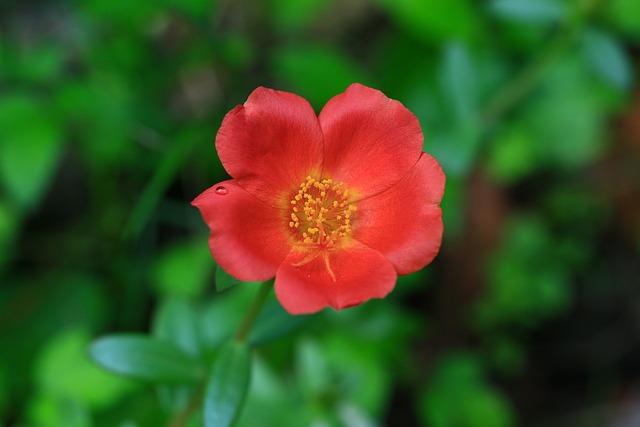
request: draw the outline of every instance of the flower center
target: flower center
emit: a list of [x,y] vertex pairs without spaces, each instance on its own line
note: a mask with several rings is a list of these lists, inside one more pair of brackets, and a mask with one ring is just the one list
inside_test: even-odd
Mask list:
[[303,243],[326,248],[334,245],[341,239],[350,235],[352,230],[351,225],[352,215],[358,208],[349,202],[349,190],[344,188],[343,182],[336,183],[331,179],[325,179],[319,180],[307,175],[305,182],[301,183],[298,191],[290,202],[291,208],[289,227],[294,230]]

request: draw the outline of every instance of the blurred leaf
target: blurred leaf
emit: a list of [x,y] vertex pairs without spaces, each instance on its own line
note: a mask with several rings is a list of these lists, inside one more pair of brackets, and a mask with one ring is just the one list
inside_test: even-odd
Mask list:
[[73,399],[80,403],[98,408],[103,408],[115,402],[131,389],[132,384],[124,379],[105,372],[92,364],[86,353],[86,349],[90,341],[89,334],[79,329],[70,329],[55,336],[45,347],[39,355],[35,369],[36,380],[42,393],[62,399]]
[[631,63],[621,43],[613,35],[594,29],[584,31],[582,41],[583,45],[584,55],[594,71],[607,81],[619,89],[629,89],[633,82]]
[[325,395],[327,391],[333,383],[334,378],[331,375],[330,367],[325,355],[318,342],[310,338],[297,339],[296,354],[296,371],[302,391],[308,398],[313,399],[319,396]]
[[287,0],[270,0],[268,2],[275,28],[282,30],[301,29],[308,25],[321,14],[322,10],[329,2],[326,0],[298,0],[294,2]]
[[515,425],[515,419],[513,411],[504,396],[485,381],[483,368],[479,360],[470,355],[453,353],[449,355],[437,365],[434,375],[422,394],[421,402],[423,424],[433,427],[506,427]]
[[566,3],[561,2],[557,0],[493,0],[490,4],[490,10],[495,14],[503,18],[517,22],[549,24],[561,22],[566,19],[567,11]]
[[148,2],[144,1],[131,3],[106,0],[89,0],[81,3],[81,10],[89,18],[91,18],[103,25],[110,25],[118,27],[120,31],[134,29],[138,31],[151,21],[162,10],[153,2]]
[[19,235],[19,228],[20,220],[19,216],[11,206],[0,199],[0,276],[4,270],[4,265],[13,255],[12,247],[16,237]]
[[238,70],[242,70],[248,67],[255,58],[256,54],[255,40],[254,40],[247,34],[241,33],[239,34],[228,34],[220,43],[221,54],[224,58],[225,62],[231,69]]
[[65,399],[44,395],[38,395],[29,402],[28,411],[28,416],[31,424],[40,427],[58,427],[62,426],[69,427],[93,427],[90,411],[84,404],[76,400],[70,399]]
[[571,301],[571,290],[568,279],[568,266],[559,249],[558,242],[554,240],[544,223],[537,219],[524,216],[515,218],[505,231],[505,239],[501,246],[493,255],[489,264],[487,293],[477,306],[479,327],[494,326],[509,323],[527,328],[534,326],[542,320],[554,315],[567,308]]
[[605,137],[607,113],[613,111],[615,98],[611,97],[611,90],[596,82],[588,72],[581,58],[576,55],[567,55],[559,59],[541,84],[535,96],[530,99],[528,103],[522,105],[521,127],[527,133],[536,151],[542,165],[568,170],[587,164],[595,159],[602,150],[607,141]]
[[640,3],[636,0],[608,0],[604,5],[606,14],[617,28],[630,35],[634,36],[636,40],[640,40]]
[[162,295],[181,297],[196,297],[202,294],[206,288],[216,266],[212,259],[206,239],[196,239],[186,242],[180,242],[171,246],[159,255],[154,272],[154,286]]
[[445,48],[442,60],[442,66],[440,76],[441,86],[446,102],[450,105],[453,112],[458,121],[469,120],[474,120],[477,113],[479,90],[479,73],[468,50],[464,45],[457,43],[449,43]]
[[363,75],[349,56],[345,55],[342,51],[328,47],[320,46],[306,45],[302,47],[285,47],[275,52],[272,65],[274,75],[280,80],[292,85],[292,89],[308,100],[314,107],[319,108],[325,104],[331,97],[345,90],[348,85],[355,82],[366,83]]
[[470,121],[468,122],[460,123],[452,129],[441,130],[440,132],[431,134],[429,138],[431,148],[429,152],[439,161],[447,177],[464,177],[468,174],[475,163],[476,158],[480,150],[480,129],[475,122]]
[[17,58],[10,58],[17,62],[16,64],[8,64],[15,67],[14,71],[19,79],[26,79],[33,82],[40,82],[45,83],[53,81],[60,76],[65,60],[65,50],[60,44],[46,43],[41,45],[32,46],[23,49],[19,49],[14,52],[9,50],[8,54],[13,54]]
[[160,3],[179,10],[195,19],[200,19],[204,20],[210,18],[210,16],[214,11],[217,0],[162,0]]
[[176,413],[182,410],[187,404],[188,406],[190,400],[197,391],[197,386],[193,385],[173,385],[163,384],[156,386],[156,393],[161,406],[165,413]]
[[180,170],[194,146],[200,141],[194,138],[193,140],[183,141],[180,143],[173,143],[166,152],[160,163],[155,169],[147,184],[139,198],[134,208],[124,233],[126,237],[137,237],[151,216],[159,201]]
[[247,346],[243,343],[233,341],[223,346],[214,364],[206,387],[203,417],[205,427],[227,427],[233,425],[241,410],[249,387],[251,370],[251,355]]
[[123,334],[108,336],[97,340],[91,345],[90,352],[93,359],[106,369],[119,374],[135,378],[157,382],[187,383],[198,381],[202,372],[201,367],[193,358],[172,344],[141,335],[127,335]]
[[202,341],[205,351],[210,352],[214,350],[233,335],[241,323],[245,311],[253,299],[256,289],[253,282],[246,282],[244,286],[237,286],[225,292],[215,294],[211,302],[205,305],[202,311],[199,323],[202,336]]
[[424,138],[429,144],[429,151],[440,163],[448,176],[453,175],[462,176],[466,175],[472,166],[479,151],[480,137],[480,131],[477,112],[479,100],[479,72],[469,52],[464,45],[456,43],[449,43],[443,51],[439,68],[439,80],[442,99],[443,113],[441,125]]
[[[321,351],[325,353],[332,375],[328,378],[330,386],[329,391],[334,390],[340,403],[337,408],[330,408],[331,413],[338,410],[348,402],[352,412],[357,410],[359,418],[380,417],[384,415],[390,396],[392,376],[389,368],[399,361],[391,361],[384,352],[380,350],[377,341],[373,340],[360,339],[347,334],[334,333],[328,335],[322,345]],[[385,344],[393,347],[396,351],[405,348],[401,339],[394,340],[393,334],[389,336]]]
[[25,381],[25,372],[30,372],[44,343],[62,330],[80,325],[92,331],[103,327],[106,311],[105,297],[102,291],[106,287],[103,282],[92,276],[87,276],[77,270],[67,275],[50,274],[33,276],[20,280],[10,280],[4,277],[0,289],[0,325],[5,325],[0,334],[0,366],[12,367],[5,373],[13,396],[20,398],[24,392],[28,395],[32,392],[32,385]]
[[386,9],[399,26],[421,40],[428,43],[438,43],[452,39],[471,40],[475,34],[479,25],[477,18],[479,14],[474,2],[467,0],[378,0],[381,6]]
[[257,320],[255,325],[250,334],[248,341],[253,345],[262,345],[286,335],[298,329],[308,321],[308,316],[293,316],[284,310],[279,302],[274,299],[272,299],[263,310]]
[[110,175],[114,168],[131,164],[136,153],[132,146],[130,138],[133,117],[131,93],[119,78],[101,73],[97,73],[98,75],[87,81],[79,79],[66,82],[58,86],[53,96],[54,107],[64,121],[79,134],[78,149],[89,161],[89,166],[94,173],[107,170]]
[[153,332],[154,336],[177,345],[180,349],[193,356],[198,357],[200,354],[200,340],[198,327],[199,313],[194,304],[185,299],[179,298],[172,298],[163,302],[158,308],[155,315],[153,326]]
[[494,140],[489,147],[488,166],[489,172],[493,178],[510,185],[534,171],[539,164],[539,160],[538,153],[535,147],[535,143],[530,134],[517,125],[513,125],[499,132]]
[[216,291],[219,292],[236,285],[242,282],[232,276],[228,273],[221,267],[217,265],[215,273],[215,281]]
[[12,93],[3,96],[0,100],[0,179],[11,196],[24,208],[33,208],[39,201],[51,179],[62,150],[63,136],[61,128],[45,105],[33,97],[24,94]]
[[256,353],[251,368],[250,393],[248,393],[242,414],[237,423],[237,427],[273,426],[284,427],[296,427],[309,424],[305,418],[307,410],[303,405],[297,405],[295,411],[290,411],[299,400],[294,389],[286,379],[273,369],[269,362],[260,357],[260,353]]

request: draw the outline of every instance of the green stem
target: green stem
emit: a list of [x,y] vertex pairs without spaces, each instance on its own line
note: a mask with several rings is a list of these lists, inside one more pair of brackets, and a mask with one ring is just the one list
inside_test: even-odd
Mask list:
[[[234,338],[237,341],[244,342],[248,337],[253,325],[259,314],[266,300],[272,285],[273,281],[269,280],[261,283],[258,291],[247,311],[239,329]],[[185,427],[194,412],[201,408],[204,394],[205,384],[204,382],[199,385],[197,390],[193,394],[183,409],[175,415],[173,419],[169,422],[168,427]]]
[[514,79],[507,83],[504,87],[485,107],[482,113],[482,120],[489,127],[500,119],[536,86],[538,82],[544,75],[550,66],[560,54],[570,43],[573,38],[573,31],[563,31],[558,35],[544,51],[541,55],[536,58],[532,63],[520,72]]
[[260,287],[245,316],[240,327],[235,336],[235,340],[242,342],[245,342],[263,306],[270,291],[273,281],[269,280],[261,283]]
[[204,394],[204,390],[205,386],[204,382],[199,385],[197,391],[196,389],[190,399],[182,410],[175,415],[168,425],[168,427],[185,427],[190,419],[192,414],[201,407]]

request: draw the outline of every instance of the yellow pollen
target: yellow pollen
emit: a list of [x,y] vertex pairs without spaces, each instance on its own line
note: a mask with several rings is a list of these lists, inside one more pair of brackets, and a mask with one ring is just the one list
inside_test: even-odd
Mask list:
[[295,240],[299,241],[302,245],[315,247],[325,250],[338,244],[341,239],[349,236],[352,232],[352,215],[358,208],[351,203],[349,190],[344,188],[344,182],[337,183],[330,179],[317,179],[307,175],[305,182],[301,182],[298,189],[294,193],[290,202],[291,208],[289,212],[290,218],[288,222]]

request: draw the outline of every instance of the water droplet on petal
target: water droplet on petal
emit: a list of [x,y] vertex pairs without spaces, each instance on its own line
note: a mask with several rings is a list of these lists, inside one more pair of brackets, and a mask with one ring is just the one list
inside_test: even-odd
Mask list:
[[214,189],[215,193],[219,195],[226,195],[228,192],[227,188],[226,188],[223,186],[219,186]]

